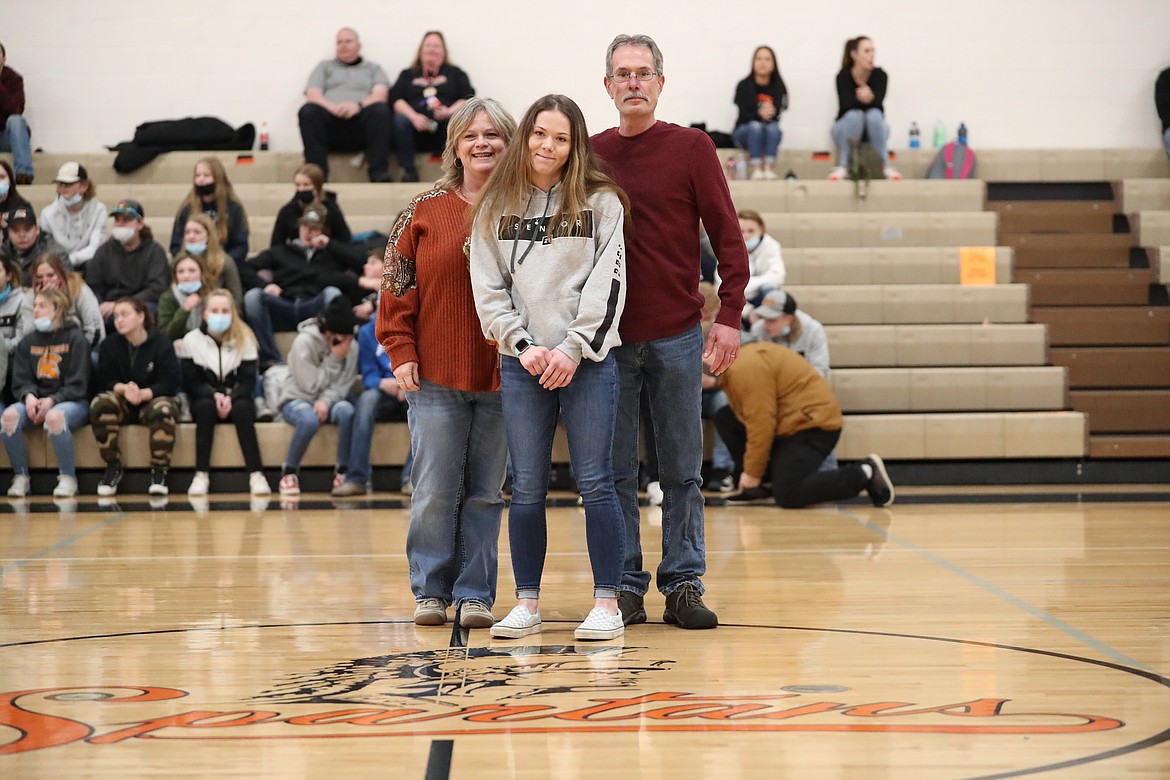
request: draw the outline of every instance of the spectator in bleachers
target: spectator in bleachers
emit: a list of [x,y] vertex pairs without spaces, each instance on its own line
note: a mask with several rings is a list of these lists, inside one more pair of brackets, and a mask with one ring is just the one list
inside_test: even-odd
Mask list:
[[[739,358],[719,379],[731,405],[717,412],[714,420],[736,463],[740,492],[728,501],[750,501],[770,497],[783,508],[798,508],[818,503],[851,499],[865,489],[875,507],[886,507],[894,501],[894,488],[880,456],[872,453],[863,461],[832,470],[819,470],[824,459],[834,448],[843,427],[843,414],[828,382],[804,359],[791,350],[767,342],[742,345]],[[771,490],[761,486],[765,477],[771,482]]]
[[205,282],[206,273],[201,259],[195,256],[185,255],[177,259],[171,268],[171,285],[159,298],[158,314],[159,330],[166,334],[172,341],[182,339],[190,330],[197,329],[203,321],[203,305],[205,297],[210,290],[216,289],[216,285]]
[[206,289],[225,288],[231,292],[238,308],[243,305],[244,287],[241,277],[242,272],[248,269],[247,265],[239,266],[235,260],[224,252],[219,240],[218,232],[215,223],[207,214],[195,214],[187,219],[183,229],[183,245],[181,251],[174,255],[174,262],[185,257],[193,257],[198,259],[204,270],[204,280]]
[[0,335],[7,337],[9,344],[8,349],[9,353],[15,347],[17,338],[21,335],[19,324],[23,299],[26,293],[21,284],[21,275],[19,267],[14,260],[6,257],[0,257]]
[[372,248],[368,251],[362,274],[357,280],[362,297],[358,304],[354,306],[353,311],[358,320],[363,323],[370,321],[376,315],[378,299],[380,294],[384,259],[384,249]]
[[31,143],[31,134],[28,124],[23,115],[25,107],[25,96],[23,79],[21,75],[6,64],[6,48],[0,43],[0,151],[11,151],[16,171],[13,181],[17,184],[32,184],[34,176]]
[[71,497],[77,494],[73,432],[88,421],[88,400],[87,389],[90,373],[90,344],[77,322],[69,315],[70,303],[64,291],[59,289],[43,289],[35,292],[32,314],[34,329],[22,338],[12,355],[14,404],[5,408],[0,418],[0,433],[12,467],[13,480],[7,494],[12,497],[24,497],[30,490],[29,467],[24,430],[43,425],[57,459],[59,476],[53,495],[57,497]]
[[329,238],[349,243],[352,239],[351,231],[338,204],[336,194],[324,189],[325,178],[323,170],[317,164],[307,163],[296,169],[293,180],[295,190],[293,198],[280,208],[274,223],[270,246],[278,246],[298,238],[298,221],[308,206],[315,203],[323,205],[327,212],[327,223],[329,227]]
[[54,289],[62,291],[67,301],[67,314],[79,323],[91,348],[96,348],[105,337],[104,321],[101,315],[98,300],[92,289],[86,284],[79,273],[67,271],[61,258],[52,254],[44,254],[34,260],[29,271],[32,293],[25,295],[20,316],[21,337],[34,331],[33,309],[35,301],[35,293]]
[[332,488],[339,488],[343,484],[349,463],[354,422],[354,405],[347,399],[357,375],[358,350],[352,348],[357,324],[350,305],[343,297],[333,299],[322,315],[300,323],[285,364],[275,366],[264,374],[266,402],[294,427],[282,466],[279,491],[284,497],[300,494],[299,473],[300,463],[310,443],[322,424],[333,423],[338,426],[336,462]]
[[822,377],[830,378],[830,353],[825,329],[821,323],[797,307],[797,302],[792,296],[781,290],[774,290],[765,295],[760,304],[753,309],[750,316],[752,323],[747,342],[770,342],[779,344],[803,356]]
[[54,238],[67,254],[71,269],[80,271],[94,255],[99,247],[106,239],[105,230],[108,214],[106,206],[96,199],[96,186],[89,178],[85,167],[76,162],[66,162],[61,166],[55,179],[57,198],[42,210],[39,222],[40,229]]
[[[728,449],[716,430],[713,434],[712,453],[711,487],[723,494],[735,491],[736,485],[733,475],[734,471],[734,462]],[[716,413],[727,404],[726,394],[718,387],[718,379],[704,365],[702,376],[702,418],[713,420]],[[720,310],[721,304],[714,284],[704,281],[699,283],[699,293],[705,298],[701,316],[701,325],[705,336]],[[648,418],[648,409],[643,412]]]
[[754,210],[746,209],[738,212],[739,225],[748,252],[749,276],[745,294],[748,304],[753,306],[759,303],[766,293],[783,286],[786,276],[786,269],[781,256],[781,248],[779,242],[766,232],[766,227],[762,216]]
[[249,485],[252,495],[268,495],[271,490],[264,473],[255,426],[255,386],[257,374],[257,345],[253,333],[239,316],[231,293],[221,288],[209,292],[204,304],[204,322],[200,327],[187,333],[183,338],[182,355],[183,386],[190,399],[191,413],[196,425],[196,471],[188,490],[190,496],[203,496],[209,493],[211,453],[217,421],[231,421],[235,426],[239,445],[249,476]]
[[[339,497],[364,495],[368,492],[371,474],[370,464],[372,440],[376,422],[405,421],[407,416],[407,393],[397,382],[386,350],[377,340],[375,333],[376,323],[371,321],[361,327],[358,334],[359,368],[364,390],[357,401],[349,459],[349,468],[341,485],[333,487],[332,495]],[[402,469],[400,485],[403,493],[411,493],[410,478],[413,452],[409,449]]]
[[113,314],[114,331],[100,346],[98,365],[98,393],[89,404],[89,419],[106,468],[97,488],[98,496],[114,496],[123,474],[119,436],[122,425],[138,423],[149,427],[151,480],[148,491],[152,495],[166,495],[168,491],[166,481],[174,445],[178,405],[175,397],[179,389],[180,368],[173,345],[166,334],[154,328],[153,314],[141,298],[125,296],[114,303]]
[[115,302],[125,297],[134,297],[153,308],[157,308],[160,295],[168,285],[168,267],[165,249],[154,239],[150,227],[145,224],[143,206],[136,200],[125,199],[118,202],[111,213],[114,219],[112,237],[99,248],[86,268],[86,281],[97,296],[102,317],[108,322],[113,315]]
[[281,360],[273,333],[294,330],[307,319],[321,315],[334,297],[345,295],[351,308],[360,296],[357,280],[364,260],[364,252],[360,246],[333,240],[329,237],[328,213],[323,205],[308,206],[298,220],[298,238],[288,243],[273,246],[248,261],[249,267],[258,274],[269,271],[272,280],[263,287],[250,289],[245,294],[245,312],[259,342],[259,355],[262,372]]
[[839,162],[828,177],[832,180],[847,178],[851,145],[860,141],[866,136],[883,161],[885,178],[895,180],[901,179],[900,173],[889,164],[888,142],[889,130],[884,114],[884,100],[887,91],[888,77],[882,68],[874,66],[875,49],[870,37],[861,36],[847,40],[844,48],[842,66],[835,80],[840,110],[830,132],[838,150]]
[[31,283],[30,270],[34,260],[44,254],[50,254],[60,257],[63,262],[67,261],[67,253],[49,234],[40,230],[35,213],[31,206],[18,206],[7,213],[7,237],[0,248],[0,256],[14,260],[20,269],[22,278],[26,286]]
[[390,100],[394,113],[394,134],[396,151],[405,182],[419,182],[415,156],[418,150],[440,153],[446,145],[449,120],[464,102],[475,94],[467,74],[449,61],[445,38],[440,31],[429,31],[424,34],[414,61],[410,67],[401,71],[390,93]]
[[748,153],[751,167],[750,179],[778,179],[775,169],[776,156],[782,137],[779,121],[781,113],[788,105],[788,95],[785,84],[779,72],[774,50],[768,46],[758,46],[754,52],[751,73],[737,84],[733,101],[738,109],[738,115],[732,135],[735,145]]
[[503,486],[507,460],[496,351],[483,340],[468,272],[468,207],[473,205],[516,130],[514,121],[496,100],[472,98],[453,115],[443,159],[444,176],[433,189],[414,198],[395,225],[388,243],[376,334],[390,356],[398,384],[409,393],[409,418],[414,459],[411,475],[414,490],[407,541],[411,588],[416,601],[415,624],[444,625],[449,604],[460,605],[463,627],[488,627],[494,622],[490,610],[495,598]]
[[1164,149],[1168,157],[1170,157],[1170,67],[1160,72],[1155,85],[1155,102],[1157,112],[1162,124],[1162,140]]
[[247,257],[249,244],[249,226],[246,212],[233,187],[220,160],[214,156],[198,160],[194,168],[192,190],[180,205],[174,220],[169,250],[172,256],[177,256],[186,241],[185,233],[189,219],[192,215],[204,214],[210,219],[221,247],[238,265],[243,263]]
[[351,28],[341,28],[335,37],[335,59],[321,61],[311,73],[305,91],[307,101],[301,108],[298,115],[306,162],[319,166],[327,179],[329,173],[328,154],[330,150],[351,151],[364,149],[369,181],[374,182],[390,182],[388,168],[391,140],[391,126],[388,77],[381,66],[361,58],[361,44],[357,32]]
[[13,167],[6,160],[0,160],[0,244],[7,240],[8,214],[13,210],[19,208],[26,208],[31,210],[31,204],[19,194],[17,184],[14,179]]

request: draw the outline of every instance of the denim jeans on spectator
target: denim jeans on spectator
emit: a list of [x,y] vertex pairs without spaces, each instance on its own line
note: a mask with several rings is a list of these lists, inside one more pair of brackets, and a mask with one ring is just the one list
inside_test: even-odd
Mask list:
[[[294,425],[294,431],[290,439],[283,466],[293,470],[298,469],[309,444],[321,425],[312,403],[298,398],[285,403],[281,408],[281,413],[286,422]],[[329,410],[328,421],[338,425],[338,441],[336,459],[338,468],[347,468],[354,422],[354,406],[348,400],[336,402]]]
[[777,121],[772,122],[752,121],[739,126],[734,129],[732,135],[733,141],[737,147],[746,151],[751,159],[756,160],[764,158],[775,158],[782,138],[782,132]]
[[[66,401],[54,405],[50,412],[58,411],[64,414],[65,426],[61,432],[55,434],[46,429],[47,436],[56,456],[59,474],[72,477],[76,476],[73,432],[89,422],[89,403],[79,401]],[[1,437],[14,473],[26,475],[30,472],[24,430],[45,426],[33,423],[28,416],[26,405],[22,402],[18,402],[7,408],[15,410],[19,416],[15,430],[10,434],[5,431]]]
[[11,152],[13,157],[13,169],[16,174],[26,174],[31,177],[34,172],[32,161],[30,131],[26,120],[22,115],[14,114],[9,116],[0,135],[0,152]]
[[[346,480],[362,486],[369,485],[371,473],[371,449],[375,423],[406,413],[407,403],[375,387],[364,390],[357,402],[356,406]],[[413,456],[413,446],[408,452],[402,470],[401,480],[403,485],[409,483]]]
[[414,459],[411,476],[413,489],[410,524],[407,535],[407,551],[412,591],[416,599],[433,598],[456,604],[475,599],[490,608],[495,600],[498,563],[498,542],[503,502],[501,492],[508,463],[501,397],[498,392],[473,392],[457,390],[423,380],[420,390],[408,392],[409,406],[408,415]]
[[246,318],[257,338],[259,351],[259,361],[262,368],[282,360],[273,334],[278,331],[294,331],[303,320],[322,314],[331,300],[341,294],[338,288],[329,285],[312,298],[288,299],[266,293],[260,288],[249,289],[244,295],[244,306]]
[[[734,467],[734,462],[726,445],[716,430],[714,434],[712,461],[712,468],[717,471],[732,474]],[[729,404],[726,394],[722,390],[715,388],[711,390],[704,390],[702,394],[702,412],[704,418],[713,420],[717,411]]]
[[1162,138],[1163,142],[1163,146],[1166,153],[1169,158],[1170,156],[1170,128],[1168,128],[1163,134]]
[[840,167],[848,167],[850,156],[850,144],[861,140],[864,134],[868,136],[868,140],[882,158],[883,164],[889,166],[888,139],[889,131],[883,112],[878,109],[871,108],[864,111],[860,109],[851,109],[832,125],[831,136],[838,150]]
[[573,472],[584,503],[587,545],[592,569],[595,598],[616,598],[621,579],[623,562],[622,539],[624,521],[613,482],[612,455],[617,398],[617,378],[614,358],[611,354],[601,363],[582,359],[569,385],[552,391],[540,386],[539,377],[531,375],[515,357],[501,358],[501,385],[508,445],[512,458],[513,490],[509,510],[509,539],[516,588],[521,597],[535,598],[540,586],[547,544],[546,507],[554,435],[559,417],[563,414]]
[[662,507],[662,559],[657,571],[657,587],[665,595],[688,583],[702,590],[701,577],[705,572],[704,507],[701,472],[702,461],[701,384],[703,338],[698,324],[680,334],[652,341],[625,344],[614,350],[619,376],[619,399],[613,449],[613,461],[618,498],[625,518],[624,554],[625,562],[621,589],[643,594],[649,589],[650,574],[643,569],[638,502],[638,460],[639,396],[644,383],[648,388],[660,470],[659,479],[664,495]]

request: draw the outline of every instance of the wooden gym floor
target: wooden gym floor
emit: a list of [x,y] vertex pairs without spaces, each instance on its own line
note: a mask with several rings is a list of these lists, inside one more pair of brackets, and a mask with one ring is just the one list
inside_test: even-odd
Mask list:
[[[7,778],[606,778],[1168,778],[1170,767],[1170,485],[1102,489],[902,490],[890,511],[853,503],[800,511],[728,506],[712,497],[707,516],[708,602],[721,616],[717,631],[686,632],[661,623],[662,595],[647,597],[650,622],[609,643],[575,643],[571,632],[591,604],[582,512],[565,496],[551,509],[542,634],[516,641],[491,640],[486,632],[414,627],[404,548],[408,509],[395,494],[344,504],[305,496],[298,504],[220,497],[194,508],[182,495],[154,508],[141,497],[99,507],[95,500],[0,502],[0,777]],[[643,536],[649,569],[657,565],[661,514],[644,507]],[[505,531],[495,615],[502,617],[513,604]]]

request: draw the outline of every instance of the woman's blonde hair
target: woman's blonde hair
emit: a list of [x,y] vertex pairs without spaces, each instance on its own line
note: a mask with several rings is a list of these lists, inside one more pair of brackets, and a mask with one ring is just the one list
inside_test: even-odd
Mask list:
[[239,346],[247,344],[257,344],[256,337],[248,325],[243,321],[231,292],[224,288],[214,288],[204,298],[204,317],[206,321],[210,299],[214,297],[223,297],[228,301],[232,315],[232,322],[222,342],[235,344]]
[[[228,203],[232,202],[238,206],[246,227],[248,219],[243,204],[237,196],[221,161],[214,157],[204,157],[197,161],[193,170],[197,170],[199,165],[206,165],[211,172],[215,187],[214,196],[216,215],[212,232],[216,233],[221,245],[226,244],[229,232],[228,227]],[[193,186],[188,195],[180,204],[175,218],[180,219],[185,208],[190,215],[200,215],[203,211],[202,199]]]
[[[225,266],[230,259],[223,250],[215,223],[205,214],[200,212],[194,212],[188,216],[187,221],[196,223],[202,226],[207,233],[207,248],[201,263],[204,273],[204,283],[221,285]],[[175,264],[180,259],[193,256],[184,249],[175,257]]]
[[58,315],[57,319],[59,324],[63,323],[69,312],[72,304],[68,296],[64,290],[58,289],[48,289],[35,292],[35,296],[40,296],[47,303],[52,306]]
[[464,178],[464,170],[457,156],[458,140],[467,130],[480,112],[485,113],[492,125],[508,146],[516,130],[516,122],[499,102],[490,98],[473,97],[465,101],[448,122],[446,143],[442,156],[443,177],[435,184],[438,189],[455,189],[462,186]]

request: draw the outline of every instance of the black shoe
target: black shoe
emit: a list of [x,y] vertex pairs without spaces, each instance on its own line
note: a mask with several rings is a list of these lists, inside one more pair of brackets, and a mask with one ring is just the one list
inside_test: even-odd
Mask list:
[[34,179],[33,175],[21,173],[17,173],[15,176],[15,182],[18,186],[31,185]]
[[391,183],[393,180],[388,171],[376,172],[368,172],[368,178],[371,183]]
[[104,474],[98,485],[97,494],[104,497],[113,496],[116,494],[118,485],[122,478],[124,473],[120,461],[108,462]]
[[767,489],[762,486],[752,488],[748,488],[736,494],[728,496],[726,500],[731,503],[743,504],[755,502],[763,500],[770,500],[773,498],[771,490]]
[[895,496],[894,485],[890,479],[882,458],[876,454],[869,454],[865,460],[872,468],[873,474],[866,486],[865,489],[875,507],[887,507],[893,503]]
[[410,168],[412,169],[404,169],[402,175],[401,182],[407,183],[420,182],[419,172],[416,169]]
[[713,488],[721,494],[726,494],[734,492],[737,487],[736,479],[730,475],[725,475],[717,479],[713,480]]
[[666,597],[666,608],[663,615],[663,620],[669,624],[675,624],[684,629],[711,629],[717,627],[718,623],[717,615],[705,606],[698,588],[691,584],[684,584]]
[[647,619],[647,614],[644,607],[644,597],[631,591],[620,590],[618,594],[618,604],[623,620],[623,625],[630,625],[646,623]]

